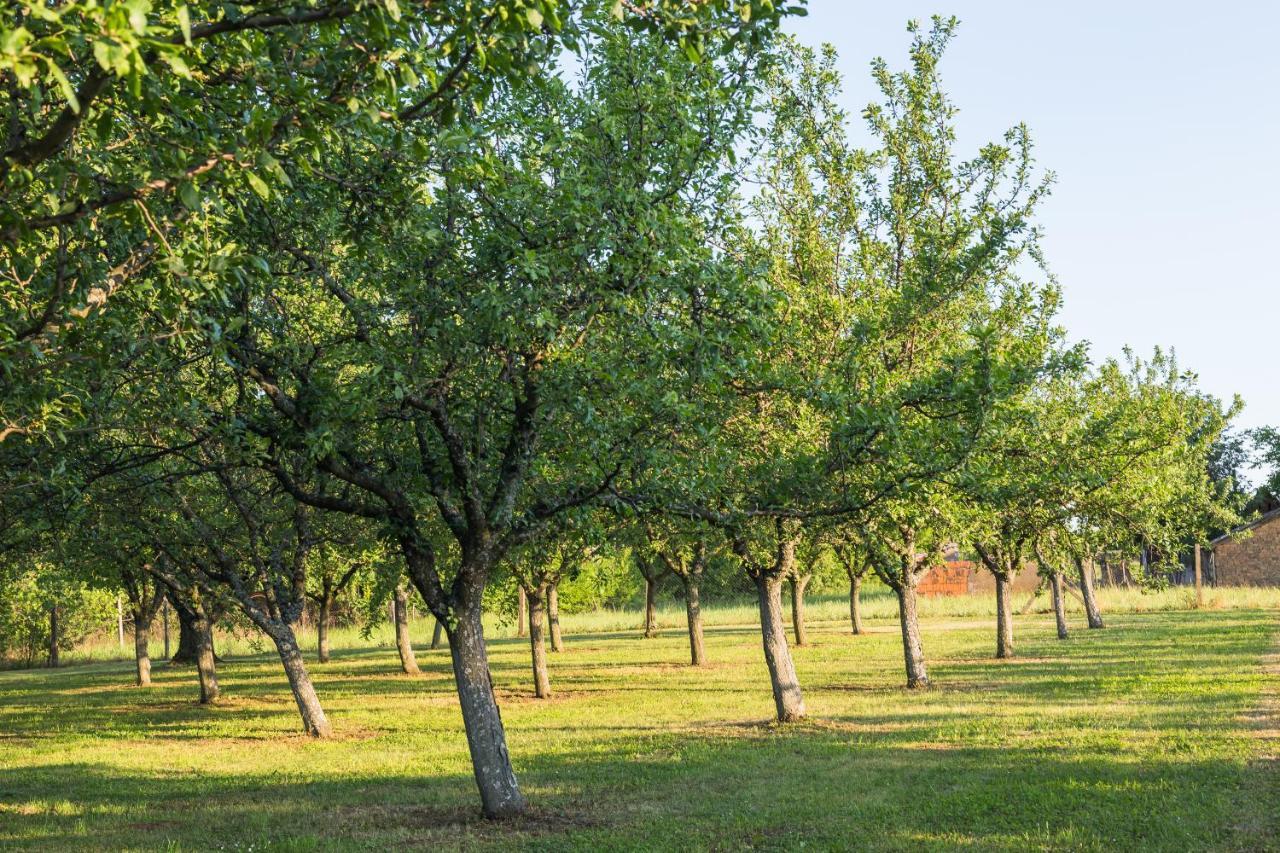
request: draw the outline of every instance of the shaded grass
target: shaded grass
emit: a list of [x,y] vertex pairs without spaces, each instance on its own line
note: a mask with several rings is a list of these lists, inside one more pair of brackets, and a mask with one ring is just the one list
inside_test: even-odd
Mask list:
[[567,652],[552,656],[553,698],[531,698],[525,641],[501,638],[491,643],[492,666],[513,756],[534,812],[513,825],[481,821],[445,652],[419,651],[422,677],[399,676],[393,649],[340,648],[331,664],[311,667],[338,736],[324,743],[303,738],[278,662],[267,656],[231,659],[221,670],[227,701],[212,710],[197,706],[192,671],[158,666],[153,689],[130,688],[125,663],[0,674],[0,844],[25,848],[327,849],[448,848],[609,849],[1137,849],[1280,849],[1277,764],[1249,721],[1268,682],[1260,664],[1275,642],[1276,613],[1242,609],[1109,613],[1105,632],[1079,630],[1065,643],[1054,639],[1052,621],[1038,615],[1017,619],[1018,659],[992,660],[993,632],[986,619],[936,613],[925,625],[925,644],[938,688],[916,694],[902,690],[901,652],[895,624],[880,619],[867,636],[850,637],[838,620],[816,620],[812,645],[795,652],[811,718],[800,725],[776,727],[757,632],[733,611],[710,610],[707,640],[712,666],[697,671],[686,665],[687,641],[676,629],[650,641],[601,629],[602,617],[568,620]]

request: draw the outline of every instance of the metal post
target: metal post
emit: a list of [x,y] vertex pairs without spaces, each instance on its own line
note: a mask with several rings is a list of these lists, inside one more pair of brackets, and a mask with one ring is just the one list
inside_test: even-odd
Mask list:
[[123,610],[121,596],[118,592],[117,597],[118,640],[120,650],[123,651],[125,647]]
[[169,604],[167,596],[163,601],[163,631],[164,657],[167,661],[170,657],[169,611]]

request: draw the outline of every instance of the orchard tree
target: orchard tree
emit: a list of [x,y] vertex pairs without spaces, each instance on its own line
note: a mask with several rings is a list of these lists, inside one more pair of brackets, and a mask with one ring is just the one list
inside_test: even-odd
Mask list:
[[664,362],[705,333],[690,317],[702,307],[692,287],[719,269],[701,238],[730,189],[725,166],[749,115],[756,61],[747,49],[731,49],[695,63],[667,41],[607,24],[585,49],[580,85],[549,78],[497,92],[482,112],[460,119],[450,148],[424,150],[411,168],[383,169],[385,151],[371,144],[351,152],[380,192],[373,198],[321,178],[295,174],[287,197],[250,204],[245,246],[272,272],[244,276],[226,307],[210,302],[208,370],[234,391],[209,400],[209,421],[226,426],[293,499],[322,510],[370,520],[400,550],[412,582],[447,633],[469,746],[486,815],[505,818],[525,808],[510,762],[489,674],[481,620],[489,579],[508,551],[536,540],[556,516],[600,498],[670,416]]

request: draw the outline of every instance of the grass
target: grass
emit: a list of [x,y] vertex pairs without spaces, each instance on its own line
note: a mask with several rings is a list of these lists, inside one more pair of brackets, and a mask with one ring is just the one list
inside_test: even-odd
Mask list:
[[919,694],[903,691],[900,638],[874,595],[872,634],[847,636],[840,599],[811,605],[811,645],[795,652],[811,718],[802,724],[776,727],[753,614],[741,607],[708,610],[710,668],[693,671],[674,610],[663,613],[668,630],[658,640],[637,639],[635,612],[566,617],[567,650],[552,657],[553,699],[530,698],[527,645],[500,632],[491,645],[492,667],[516,768],[534,810],[514,825],[481,820],[445,653],[419,649],[422,677],[398,675],[387,637],[343,646],[329,665],[311,667],[338,736],[324,743],[303,738],[278,662],[266,655],[229,658],[220,673],[227,699],[214,709],[197,706],[193,672],[158,665],[153,689],[131,688],[127,663],[93,663],[58,670],[0,673],[0,845],[30,849],[636,849],[874,849],[1280,850],[1280,770],[1275,753],[1275,676],[1263,670],[1278,641],[1274,595],[1213,590],[1206,610],[1175,610],[1176,595],[1139,610],[1107,591],[1108,628],[1056,641],[1051,618],[1041,613],[1017,618],[1018,658],[996,662],[987,601],[928,603],[924,638],[937,688]]

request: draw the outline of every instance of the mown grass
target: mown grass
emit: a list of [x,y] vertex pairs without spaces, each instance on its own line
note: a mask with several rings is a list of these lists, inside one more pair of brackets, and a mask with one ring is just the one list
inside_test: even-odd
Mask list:
[[303,738],[279,665],[267,655],[229,659],[220,670],[227,699],[214,709],[197,706],[192,671],[158,666],[153,689],[133,688],[124,662],[0,674],[0,845],[39,849],[582,849],[927,849],[1280,850],[1280,766],[1262,733],[1280,724],[1259,709],[1275,679],[1262,668],[1277,639],[1276,610],[1240,608],[1108,613],[1108,628],[1056,641],[1051,620],[1041,613],[1017,619],[1018,658],[992,660],[993,632],[985,613],[929,615],[924,638],[937,688],[919,694],[903,691],[897,625],[881,617],[862,638],[848,635],[836,600],[811,608],[811,645],[795,652],[811,718],[802,724],[776,727],[756,630],[736,608],[708,612],[709,668],[687,667],[687,641],[675,626],[655,640],[600,629],[612,616],[567,618],[567,650],[552,657],[553,699],[530,698],[526,643],[502,635],[491,642],[492,666],[516,767],[533,807],[530,817],[506,826],[480,820],[445,651],[419,650],[422,677],[397,675],[394,651],[374,644],[340,649],[331,664],[311,667],[338,736],[324,743]]

